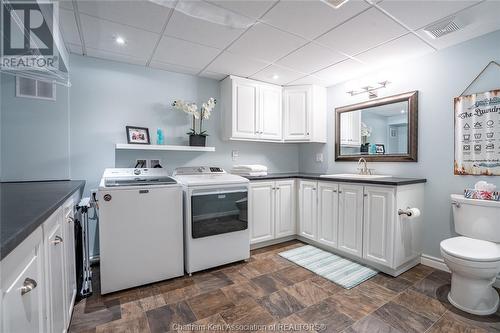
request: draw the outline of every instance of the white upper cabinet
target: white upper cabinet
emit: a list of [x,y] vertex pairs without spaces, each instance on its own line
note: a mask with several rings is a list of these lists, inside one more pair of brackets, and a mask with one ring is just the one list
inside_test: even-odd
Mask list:
[[330,182],[318,182],[318,241],[321,243],[329,246],[335,248],[337,247],[338,231],[338,185]]
[[326,132],[327,128],[326,109],[326,89],[318,86],[309,85],[303,86],[292,86],[283,88],[284,108],[284,132],[283,136],[285,141],[290,142],[315,142],[326,143]]
[[349,253],[362,258],[363,223],[363,186],[359,185],[343,184],[339,186],[339,213],[338,236],[338,248]]
[[271,141],[282,141],[282,104],[281,87],[263,83],[257,81],[231,76],[222,81],[221,88],[222,109],[224,116],[224,138],[234,140]]
[[281,142],[326,142],[326,89],[314,85],[286,87],[279,86],[234,76],[229,76],[221,82],[221,106],[224,127],[223,138],[227,140],[235,140]]
[[261,139],[272,140],[278,141],[282,139],[282,94],[281,87],[263,85],[260,88],[260,103],[259,122],[259,133]]
[[353,111],[351,112],[343,112],[341,115],[341,122],[340,135],[341,145],[346,146],[354,146],[359,147],[361,144],[361,111]]
[[364,219],[363,242],[363,258],[385,265],[391,266],[393,257],[393,242],[394,238],[393,234],[395,213],[395,189],[389,188],[370,186],[366,186],[364,190]]

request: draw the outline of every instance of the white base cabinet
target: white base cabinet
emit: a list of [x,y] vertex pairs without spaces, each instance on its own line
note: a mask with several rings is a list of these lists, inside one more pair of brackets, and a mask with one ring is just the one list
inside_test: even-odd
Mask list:
[[268,181],[258,181],[250,183],[249,190],[248,214],[250,233],[250,243],[254,244],[288,236],[295,234],[295,198],[296,194],[295,187],[295,180],[290,180]]
[[416,263],[421,253],[421,232],[422,216],[415,218],[409,219],[404,215],[399,216],[396,210],[414,206],[422,210],[424,184],[418,184],[399,186],[377,186],[347,183],[340,183],[305,180],[298,180],[298,212],[298,223],[299,227],[298,234],[304,240],[309,240],[348,257],[357,258],[380,269],[388,268],[387,272],[390,274],[412,263]]
[[53,213],[47,220],[1,261],[0,282],[0,331],[12,333],[51,333],[66,332],[69,326],[71,315],[76,294],[76,286],[73,207],[80,195],[75,194]]

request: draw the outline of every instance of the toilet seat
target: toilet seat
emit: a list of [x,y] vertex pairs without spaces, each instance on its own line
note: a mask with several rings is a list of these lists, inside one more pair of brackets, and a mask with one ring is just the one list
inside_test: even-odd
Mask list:
[[444,240],[441,243],[441,250],[450,256],[467,261],[476,262],[496,262],[500,261],[500,244],[482,240],[481,240],[460,236]]

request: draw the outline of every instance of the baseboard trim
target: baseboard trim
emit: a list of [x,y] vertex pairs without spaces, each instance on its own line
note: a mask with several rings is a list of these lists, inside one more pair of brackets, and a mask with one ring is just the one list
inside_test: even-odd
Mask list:
[[[422,254],[421,257],[421,264],[424,265],[443,271],[450,272],[443,259],[442,258],[438,258],[424,254]],[[497,278],[494,284],[495,288],[500,288],[500,276],[497,276]]]

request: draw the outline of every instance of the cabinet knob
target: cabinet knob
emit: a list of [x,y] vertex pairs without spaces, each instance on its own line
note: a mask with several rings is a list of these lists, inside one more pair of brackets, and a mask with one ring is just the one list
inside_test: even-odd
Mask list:
[[367,197],[368,197],[368,194],[365,194],[362,196]]
[[62,237],[58,236],[55,236],[55,239],[51,242],[55,245],[62,243],[63,241]]
[[338,193],[342,193],[341,189],[340,191],[339,189]]
[[21,288],[21,295],[24,295],[29,292],[36,288],[37,284],[37,283],[34,279],[28,278],[27,277],[24,281],[23,285]]
[[333,190],[333,193],[337,193],[338,191],[337,190]]

